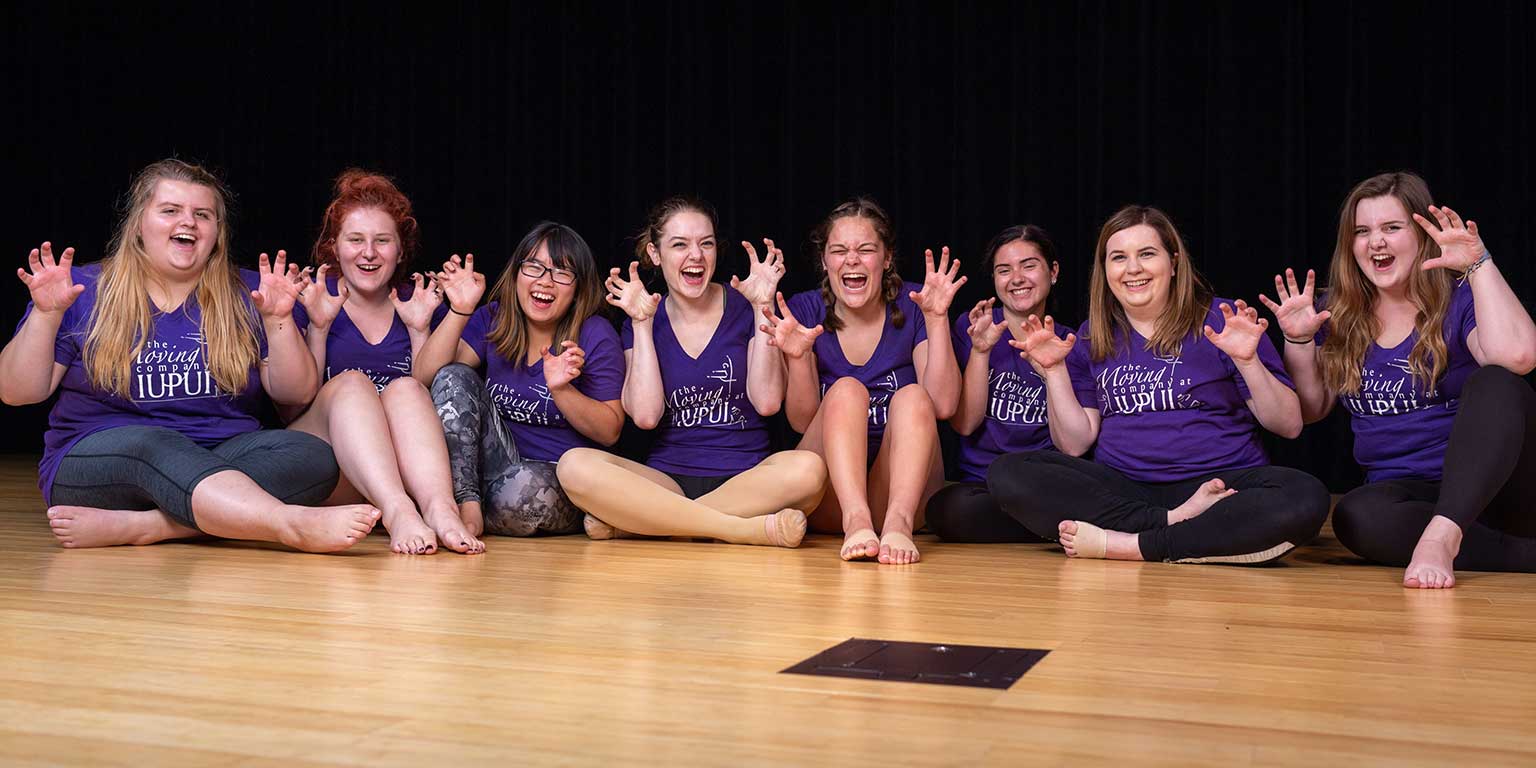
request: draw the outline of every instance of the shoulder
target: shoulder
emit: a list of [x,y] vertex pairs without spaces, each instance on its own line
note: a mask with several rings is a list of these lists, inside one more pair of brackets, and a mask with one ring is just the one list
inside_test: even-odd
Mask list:
[[259,273],[255,270],[244,268],[238,268],[237,272],[242,283],[247,286],[250,290],[255,290],[260,287],[261,278]]
[[619,341],[618,334],[611,323],[604,317],[598,314],[594,314],[586,319],[582,324],[579,331],[579,342],[582,347],[590,349],[592,346],[610,342],[616,345]]
[[818,322],[826,316],[826,307],[819,289],[812,289],[798,293],[789,297],[786,303],[793,315],[803,323],[807,321],[813,323]]
[[953,324],[955,332],[962,335],[967,333],[972,324],[970,317],[968,312],[962,312],[957,315]]

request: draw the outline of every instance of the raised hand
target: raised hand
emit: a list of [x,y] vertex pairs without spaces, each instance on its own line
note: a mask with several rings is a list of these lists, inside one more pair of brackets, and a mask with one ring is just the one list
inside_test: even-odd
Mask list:
[[1206,338],[1235,362],[1244,363],[1251,361],[1256,357],[1258,346],[1268,325],[1267,320],[1258,317],[1257,310],[1249,306],[1240,299],[1236,304],[1236,309],[1224,302],[1219,306],[1224,318],[1224,328],[1219,335],[1208,324],[1202,328]]
[[552,355],[548,346],[540,349],[546,388],[552,391],[568,385],[581,374],[584,363],[584,352],[575,341],[567,340],[562,343],[562,352],[558,355]]
[[442,272],[435,275],[436,284],[441,287],[443,300],[447,302],[450,310],[460,314],[470,314],[478,304],[485,291],[485,276],[474,270],[474,257],[472,253],[466,253],[462,261],[457,254],[452,255],[444,264]]
[[619,268],[612,268],[605,284],[607,291],[606,301],[611,305],[620,308],[636,323],[647,321],[656,313],[661,297],[647,291],[638,273],[639,261],[631,261],[629,267],[629,276],[627,280],[623,277]]
[[322,264],[313,274],[313,280],[309,279],[310,269],[304,269],[300,276],[300,301],[304,307],[312,329],[322,330],[330,327],[349,296],[349,290],[344,277],[338,274],[336,295],[330,294],[326,279],[326,275],[330,268],[329,264]]
[[1470,220],[1464,222],[1454,210],[1447,207],[1429,206],[1428,210],[1436,219],[1438,226],[1416,212],[1412,217],[1440,247],[1441,253],[1439,257],[1423,261],[1421,269],[1445,268],[1463,272],[1478,261],[1486,251],[1475,222]]
[[1043,321],[1035,315],[1030,315],[1024,322],[1022,329],[1024,339],[1010,339],[1008,343],[1016,349],[1020,350],[1020,355],[1041,375],[1061,365],[1075,345],[1078,337],[1070,331],[1064,339],[1057,336],[1053,318],[1047,314]]
[[435,281],[418,272],[413,274],[413,290],[409,300],[400,300],[396,287],[391,289],[390,298],[396,312],[408,330],[424,333],[430,330],[433,315],[441,304],[443,299],[436,289]]
[[993,308],[997,299],[991,298],[978,302],[968,314],[970,322],[968,332],[974,352],[988,353],[995,347],[1005,329],[1005,325],[993,323]]
[[279,250],[274,262],[267,253],[260,253],[258,268],[260,281],[257,289],[251,292],[254,305],[264,319],[278,319],[291,316],[294,305],[299,301],[302,282],[298,265],[287,261],[286,250]]
[[1275,285],[1280,304],[1261,294],[1260,301],[1274,314],[1285,337],[1296,342],[1311,341],[1332,314],[1326,310],[1320,312],[1316,310],[1314,298],[1315,271],[1308,270],[1304,287],[1299,289],[1294,271],[1287,267],[1284,282],[1279,274],[1275,276]]
[[746,251],[749,259],[749,277],[742,281],[733,275],[730,284],[735,289],[755,307],[771,306],[774,300],[777,284],[785,272],[784,257],[782,251],[776,247],[772,239],[764,238],[766,253],[762,260],[758,259],[754,246],[749,241],[742,241],[742,245]]
[[956,278],[959,273],[960,262],[957,258],[951,261],[949,248],[946,246],[941,249],[941,259],[936,270],[931,249],[925,250],[925,277],[923,286],[920,292],[912,292],[908,295],[925,315],[947,315],[948,310],[957,291],[968,280],[967,276]]
[[769,306],[763,306],[762,312],[767,321],[759,328],[769,334],[768,344],[779,349],[788,358],[799,359],[812,349],[815,339],[823,333],[823,326],[819,324],[813,328],[807,329],[799,323],[790,311],[782,293],[778,292],[775,297],[783,317],[776,315]]
[[74,282],[72,275],[73,248],[66,248],[56,261],[53,254],[51,242],[44,241],[39,248],[30,250],[28,261],[28,269],[18,268],[17,275],[28,288],[35,312],[60,312],[69,307],[84,290],[84,286]]

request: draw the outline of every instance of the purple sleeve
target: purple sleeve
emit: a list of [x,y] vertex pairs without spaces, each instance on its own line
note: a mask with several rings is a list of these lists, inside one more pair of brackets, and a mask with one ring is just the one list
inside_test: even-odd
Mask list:
[[[952,344],[963,373],[972,349],[972,342],[968,330],[971,324],[969,314],[961,314],[954,323],[952,334]],[[1006,343],[1004,340],[998,343]]]
[[[1285,369],[1282,358],[1267,333],[1261,334],[1257,350],[1257,356],[1266,369],[1288,388],[1295,389],[1294,384]],[[1217,348],[1216,352],[1223,365],[1227,368],[1242,399],[1246,401],[1252,396],[1244,378],[1237,372],[1235,361]],[[1219,306],[1224,303],[1235,307],[1235,302],[1223,299],[1215,299],[1204,323],[1218,333],[1223,332],[1226,320],[1220,311]],[[1194,338],[1195,343],[1210,343],[1200,331]]]
[[1090,356],[1090,332],[1086,321],[1077,332],[1078,339],[1068,354],[1066,361],[1069,375],[1079,404],[1086,408],[1100,409],[1099,400],[1096,384],[1093,377]]
[[922,286],[914,283],[904,282],[901,291],[896,300],[906,316],[906,322],[915,323],[915,334],[913,343],[914,347],[928,339],[926,320],[918,306],[910,299],[909,292],[921,292]]
[[632,324],[632,318],[626,316],[623,321],[620,333],[622,349],[627,351],[633,349],[633,340],[634,336]]
[[431,318],[429,326],[429,330],[435,330],[447,315],[449,310],[446,302],[443,302],[435,309]]
[[623,387],[625,363],[618,336],[607,320],[600,316],[594,316],[585,320],[580,333],[580,344],[585,354],[585,362],[580,376],[576,381],[578,390],[594,400],[609,401],[620,399]]
[[480,359],[483,365],[489,359],[488,334],[492,324],[492,319],[498,307],[498,303],[494,302],[476,309],[467,322],[460,339],[469,346]]
[[786,302],[789,311],[801,325],[810,328],[822,323],[826,315],[827,309],[818,290],[814,289],[793,295]]
[[1477,327],[1474,296],[1469,284],[1464,283],[1453,290],[1450,312],[1447,313],[1458,330],[1456,342],[1465,349],[1467,336]]
[[[260,313],[256,308],[249,292],[256,291],[260,286],[260,276],[257,271],[241,268],[238,272],[248,291],[241,297],[251,315],[253,327],[257,338],[259,350],[259,356],[261,360],[266,360],[269,353],[268,342]],[[307,326],[307,314],[304,320],[304,324],[299,324],[297,319],[302,308],[300,302],[295,300],[293,315],[301,333]]]

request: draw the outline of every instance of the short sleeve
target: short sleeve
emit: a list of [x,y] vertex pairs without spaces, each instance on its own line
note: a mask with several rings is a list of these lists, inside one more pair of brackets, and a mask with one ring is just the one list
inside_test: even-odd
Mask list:
[[626,351],[631,350],[633,346],[634,335],[632,318],[626,316],[623,321],[620,332],[621,348]]
[[1477,326],[1474,297],[1470,284],[1464,283],[1454,289],[1448,314],[1452,321],[1448,325],[1458,330],[1456,342],[1460,346],[1465,347],[1468,336]]
[[1101,409],[1096,383],[1093,377],[1090,356],[1089,328],[1086,323],[1078,330],[1078,340],[1068,354],[1066,360],[1067,369],[1078,401],[1081,406],[1097,410]]
[[479,308],[470,316],[461,335],[461,340],[471,348],[483,363],[489,359],[488,337],[499,303],[493,302]]
[[972,347],[972,343],[969,333],[970,319],[968,314],[961,314],[956,319],[953,325],[952,336],[952,344],[962,371],[968,361]]
[[825,320],[827,309],[818,290],[812,290],[796,294],[788,299],[786,303],[789,310],[794,319],[803,326],[810,328],[822,323]]
[[577,389],[594,400],[609,401],[620,399],[623,388],[625,363],[619,337],[607,320],[600,316],[594,316],[587,319],[581,328],[580,343],[585,355],[585,362],[581,374],[576,381]]
[[915,303],[910,298],[910,293],[921,291],[922,286],[908,282],[902,285],[901,293],[897,296],[896,301],[901,307],[906,317],[906,322],[915,323],[913,347],[927,340],[927,325],[922,313]]
[[[1294,389],[1294,384],[1285,368],[1280,354],[1267,333],[1260,335],[1257,351],[1257,355],[1261,363],[1276,379],[1289,388]],[[1224,367],[1228,370],[1234,384],[1243,400],[1250,400],[1251,394],[1246,382],[1237,369],[1234,361],[1225,353],[1218,349],[1214,349]],[[1223,299],[1218,299],[1213,302],[1205,323],[1218,333],[1225,329],[1225,319],[1218,307],[1223,303],[1231,305],[1236,303]],[[1194,337],[1196,343],[1211,343],[1200,333]]]

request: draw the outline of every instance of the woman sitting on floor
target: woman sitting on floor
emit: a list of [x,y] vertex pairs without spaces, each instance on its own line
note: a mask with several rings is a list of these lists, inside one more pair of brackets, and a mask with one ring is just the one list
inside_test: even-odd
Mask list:
[[[958,408],[949,422],[959,436],[959,480],[938,491],[927,504],[927,527],[946,541],[979,543],[1044,541],[1002,511],[985,486],[987,469],[1002,454],[1053,448],[1046,401],[1046,379],[1020,350],[1030,323],[1070,342],[1075,340],[1067,326],[1057,325],[1045,312],[1060,271],[1055,246],[1043,230],[1033,225],[1011,226],[996,235],[986,247],[985,268],[992,281],[996,297],[980,301],[968,314],[957,317],[952,338],[964,374]],[[1070,381],[1058,376],[1059,396],[1071,397]]]
[[820,287],[779,302],[784,317],[768,317],[774,344],[783,351],[787,369],[786,411],[791,426],[804,435],[799,447],[817,453],[825,459],[833,492],[826,495],[808,522],[813,531],[845,534],[840,556],[846,560],[877,558],[883,564],[917,563],[920,555],[910,535],[923,523],[922,512],[929,497],[941,486],[943,469],[935,418],[950,418],[959,394],[960,374],[950,343],[947,310],[964,279],[946,247],[936,270],[931,250],[926,253],[925,284],[904,283],[897,271],[894,232],[890,217],[870,199],[858,198],[839,205],[812,233],[811,239],[822,274]]
[[582,515],[560,487],[555,464],[569,448],[608,446],[618,441],[624,419],[621,403],[624,370],[618,334],[598,312],[602,294],[594,260],[587,243],[573,230],[555,222],[542,222],[523,238],[493,289],[494,301],[475,311],[485,288],[483,276],[474,271],[473,255],[451,257],[438,277],[449,311],[413,363],[413,376],[431,383],[431,392],[449,444],[454,493],[464,519],[483,518],[486,533],[513,536],[577,533],[582,529]]
[[731,290],[710,280],[717,265],[716,216],[706,202],[674,197],[654,208],[637,242],[637,258],[661,271],[668,291],[664,298],[648,293],[638,273],[641,261],[631,262],[627,281],[615,267],[607,281],[608,301],[627,313],[622,338],[627,362],[623,401],[626,411],[640,428],[656,430],[656,439],[646,465],[596,449],[576,448],[566,452],[557,466],[561,484],[574,503],[587,512],[586,530],[594,540],[632,534],[707,537],[734,543],[796,547],[807,527],[804,510],[814,509],[824,493],[826,473],[821,458],[808,450],[771,453],[767,417],[781,408],[784,392],[783,360],[757,319],[772,310],[776,286],[784,271],[783,253],[766,239],[766,257],[760,261],[751,243],[743,242],[752,266],[745,282],[732,277]]
[[1354,455],[1366,472],[1367,484],[1344,495],[1334,511],[1334,531],[1343,545],[1367,560],[1406,567],[1403,584],[1415,588],[1449,588],[1455,584],[1454,569],[1536,572],[1536,393],[1519,377],[1536,367],[1536,325],[1489,256],[1475,225],[1448,208],[1434,206],[1426,183],[1412,173],[1386,173],[1367,179],[1353,189],[1342,206],[1325,311],[1315,308],[1312,272],[1299,290],[1293,271],[1275,279],[1280,304],[1265,298],[1286,336],[1286,364],[1296,383],[1306,421],[1322,420],[1338,401],[1349,411],[1355,438]]
[[[1293,439],[1302,429],[1301,410],[1273,345],[1263,333],[1268,324],[1244,303],[1215,299],[1197,273],[1173,223],[1156,208],[1129,205],[1105,222],[1097,242],[1090,291],[1090,316],[1077,333],[1089,349],[1030,324],[1024,344],[1034,366],[1045,374],[1052,440],[1061,451],[1036,451],[1000,457],[989,469],[988,485],[1001,508],[1038,536],[1059,539],[1069,556],[1170,562],[1261,563],[1277,559],[1315,536],[1327,515],[1329,496],[1320,481],[1298,470],[1269,465],[1257,428]],[[1094,446],[1095,461],[1077,458]]]
[[32,299],[14,338],[0,352],[0,399],[9,404],[37,403],[60,392],[50,415],[39,479],[53,533],[66,548],[142,544],[201,535],[276,542],[304,551],[327,552],[346,549],[365,537],[379,519],[379,510],[367,505],[317,508],[337,482],[337,464],[327,443],[302,431],[258,429],[263,392],[279,405],[303,405],[315,396],[319,376],[291,314],[298,296],[297,273],[280,250],[273,264],[261,253],[259,274],[237,269],[232,263],[225,194],[218,180],[202,168],[172,159],[147,166],[134,181],[121,225],[106,259],[75,270],[71,248],[56,259],[48,242],[30,253],[29,269],[17,270]]
[[325,439],[334,449],[342,474],[330,503],[368,501],[378,506],[394,552],[417,554],[434,553],[439,539],[454,552],[479,553],[485,548],[476,537],[481,520],[462,521],[453,496],[446,441],[428,390],[410,375],[412,358],[429,336],[433,322],[446,312],[437,293],[425,287],[419,272],[411,283],[407,271],[419,244],[419,228],[410,202],[388,178],[354,169],[337,178],[334,197],[326,209],[312,258],[320,268],[305,285],[296,317],[324,382],[312,405],[288,427]]

